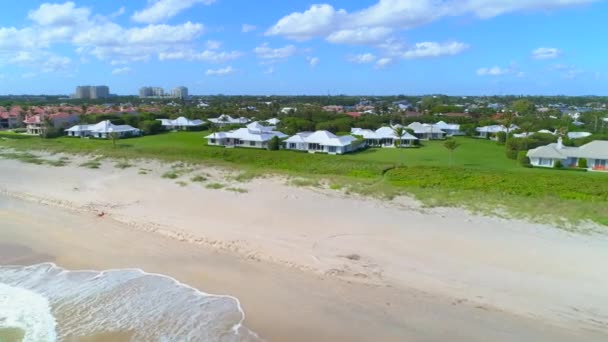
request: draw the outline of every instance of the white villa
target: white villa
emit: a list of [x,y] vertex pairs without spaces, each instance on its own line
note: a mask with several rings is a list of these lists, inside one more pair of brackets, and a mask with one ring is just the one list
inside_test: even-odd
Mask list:
[[91,125],[77,125],[65,130],[66,134],[73,137],[89,137],[107,139],[111,133],[116,133],[120,138],[127,137],[138,136],[142,134],[140,130],[129,125],[114,125],[108,120]]
[[265,122],[272,126],[277,126],[280,122],[282,120],[280,120],[276,118],[272,118],[265,121]]
[[557,143],[553,143],[548,145],[538,147],[527,152],[527,155],[532,165],[538,167],[554,167],[558,160],[563,167],[577,167],[579,159],[586,159],[587,165],[589,171],[608,171],[608,141],[596,140],[579,147],[573,147],[563,146],[561,136]]
[[592,135],[592,133],[588,132],[568,132],[567,134],[568,138],[573,139],[578,139],[588,137]]
[[221,126],[230,125],[243,125],[249,123],[250,121],[249,119],[242,117],[238,118],[234,118],[228,115],[223,114],[216,118],[211,118],[207,120],[209,121],[221,127]]
[[342,154],[354,151],[364,146],[364,144],[357,144],[357,138],[351,135],[341,136],[339,137],[328,131],[317,131],[315,132],[301,132],[296,134],[285,140],[285,147],[290,150],[307,151],[310,153],[314,153],[318,152],[332,154]]
[[495,135],[499,132],[503,132],[507,133],[507,131],[511,132],[520,128],[516,125],[512,124],[508,130],[507,129],[504,125],[495,125],[479,127],[476,128],[477,136],[475,137],[482,138],[491,138],[493,139]]
[[393,128],[389,127],[382,127],[374,131],[369,129],[353,128],[351,130],[351,134],[362,136],[365,140],[367,146],[378,147],[398,147],[410,147],[414,145],[418,138],[405,131],[401,137],[396,136]]
[[444,122],[444,121],[440,121],[433,125],[431,125],[443,131],[448,136],[464,135],[464,134],[460,129],[460,125],[458,124],[450,124]]
[[215,146],[224,146],[228,148],[237,147],[262,148],[267,148],[269,141],[276,136],[281,139],[285,138],[288,136],[282,132],[274,131],[272,127],[264,126],[257,122],[252,122],[244,128],[240,128],[229,132],[221,132],[213,133],[207,136],[208,141],[208,145]]
[[437,126],[430,124],[423,124],[418,122],[414,122],[406,127],[413,130],[415,135],[418,139],[425,140],[431,140],[444,139],[447,133],[445,132]]
[[191,120],[184,117],[179,117],[175,120],[165,119],[156,119],[161,122],[162,126],[167,129],[172,130],[185,130],[189,128],[195,127],[199,127],[205,124],[203,120]]

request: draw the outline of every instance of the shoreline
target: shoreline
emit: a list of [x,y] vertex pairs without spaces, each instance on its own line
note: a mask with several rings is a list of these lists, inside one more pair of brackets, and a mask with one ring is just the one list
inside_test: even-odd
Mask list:
[[[227,288],[230,293],[249,292],[237,284],[227,285],[227,279],[245,281],[235,269],[252,276],[252,269],[262,273],[268,279],[257,279],[260,291],[267,287],[282,295],[284,301],[294,300],[293,293],[317,292],[317,298],[308,305],[310,312],[322,313],[330,302],[341,315],[331,322],[299,313],[304,323],[291,322],[291,331],[277,334],[269,322],[285,315],[257,308],[266,304],[253,294],[236,295],[245,302],[246,325],[270,340],[282,340],[307,327],[324,326],[319,336],[308,336],[314,340],[366,340],[384,334],[386,341],[399,340],[405,335],[417,339],[434,336],[440,341],[439,332],[432,332],[432,317],[438,316],[454,325],[448,329],[453,334],[462,324],[471,329],[489,330],[473,324],[476,318],[455,317],[464,314],[487,317],[485,324],[491,327],[504,320],[527,327],[518,333],[543,339],[543,334],[527,324],[547,325],[569,336],[584,336],[589,339],[608,335],[604,322],[607,315],[600,303],[607,303],[601,287],[608,284],[608,279],[582,260],[601,260],[606,254],[607,239],[569,233],[541,225],[472,215],[457,209],[419,210],[408,200],[395,204],[286,186],[275,179],[257,179],[237,185],[247,189],[246,193],[209,189],[196,184],[181,186],[160,177],[164,169],[155,169],[147,175],[138,175],[135,169],[118,170],[104,164],[97,171],[69,166],[57,168],[24,164],[11,160],[0,160],[2,196],[16,207],[35,207],[42,212],[61,212],[60,216],[82,225],[90,225],[86,232],[77,232],[72,228],[61,228],[59,222],[49,225],[58,231],[66,230],[58,241],[50,235],[48,241],[33,238],[23,222],[15,223],[25,231],[21,236],[2,231],[2,238],[29,243],[37,252],[54,256],[62,267],[95,266],[103,269],[131,265],[144,266],[146,272],[158,271],[207,292],[207,287]],[[219,278],[231,274],[214,286],[192,274],[193,265],[175,272],[176,262],[142,260],[135,252],[125,257],[125,265],[114,257],[108,262],[94,257],[81,261],[57,249],[64,239],[74,239],[69,248],[84,249],[79,244],[88,241],[101,231],[99,225],[110,227],[114,235],[103,234],[105,243],[126,248],[112,239],[129,235],[137,253],[155,258],[154,251],[171,260],[178,254],[190,260],[205,255],[215,260],[208,265]],[[364,321],[372,321],[377,328],[367,334],[360,328],[349,337],[337,335],[337,326],[352,320],[352,315]],[[578,284],[568,278],[575,274],[587,284],[579,295],[570,293]],[[410,327],[402,318],[420,315],[417,327]],[[424,315],[411,308],[412,304],[435,308]],[[161,253],[150,249],[150,244],[172,246]],[[288,285],[288,291],[278,289],[271,279]],[[466,337],[471,341],[482,337],[471,330]],[[558,253],[565,249],[571,253],[573,261]],[[96,252],[107,256],[107,246],[100,246]],[[583,311],[579,314],[565,310],[569,305]],[[330,288],[336,298],[331,298],[320,289]],[[596,320],[603,323],[580,323],[581,318]],[[93,215],[100,210],[106,213],[102,219]],[[286,309],[276,303],[273,311]],[[37,233],[51,235],[40,227]],[[216,173],[221,171],[206,169],[207,173]],[[345,309],[354,309],[355,313],[346,313]],[[244,201],[248,206],[233,205]],[[17,214],[13,221],[23,220]]]

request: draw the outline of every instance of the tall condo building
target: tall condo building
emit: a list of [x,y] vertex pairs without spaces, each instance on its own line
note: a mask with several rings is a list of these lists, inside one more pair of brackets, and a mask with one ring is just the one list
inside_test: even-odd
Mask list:
[[74,98],[79,99],[98,99],[109,98],[110,94],[109,87],[101,85],[103,86],[78,86],[75,91]]
[[183,86],[173,88],[172,95],[175,98],[184,99],[188,97],[188,88]]

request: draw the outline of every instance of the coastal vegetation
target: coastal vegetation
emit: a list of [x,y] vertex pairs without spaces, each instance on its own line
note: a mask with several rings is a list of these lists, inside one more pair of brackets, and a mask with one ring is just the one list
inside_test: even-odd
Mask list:
[[[505,154],[505,146],[489,140],[462,137],[450,138],[459,148],[452,150],[446,148],[444,141],[425,141],[420,149],[375,148],[341,156],[303,153],[283,150],[273,151],[241,148],[231,149],[207,146],[204,137],[209,132],[178,132],[120,140],[115,149],[111,141],[68,138],[45,139],[1,132],[0,147],[28,153],[37,150],[59,153],[93,155],[120,160],[153,159],[174,164],[163,177],[175,179],[186,173],[187,165],[201,164],[234,168],[240,171],[236,177],[245,181],[257,176],[269,174],[289,176],[292,184],[302,186],[322,186],[351,193],[392,198],[397,195],[412,194],[428,206],[460,206],[488,213],[506,213],[534,220],[562,222],[562,218],[572,223],[586,220],[608,225],[608,182],[604,174],[585,172],[562,172],[557,170],[522,167],[521,161],[509,159]],[[208,188],[224,188],[222,183],[209,183]],[[96,160],[81,165],[91,167]],[[455,156],[450,163],[450,153]],[[196,177],[197,183],[204,180]]]

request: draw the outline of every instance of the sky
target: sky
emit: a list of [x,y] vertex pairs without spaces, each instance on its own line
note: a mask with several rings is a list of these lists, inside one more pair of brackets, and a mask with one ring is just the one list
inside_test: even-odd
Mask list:
[[158,86],[169,90],[178,86],[187,86],[192,94],[304,95],[349,94],[353,95],[434,94],[463,95],[608,95],[608,47],[606,43],[608,0],[324,0],[153,0],[105,1],[83,0],[52,2],[30,0],[3,4],[0,14],[0,94],[72,94],[77,85],[108,85],[113,94],[135,95],[141,86]]

